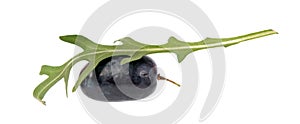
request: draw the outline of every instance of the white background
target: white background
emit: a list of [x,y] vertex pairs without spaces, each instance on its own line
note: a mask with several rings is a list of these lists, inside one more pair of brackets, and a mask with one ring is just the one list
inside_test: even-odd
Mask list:
[[[208,16],[218,31],[220,37],[229,37],[271,28],[279,32],[279,35],[275,35],[240,44],[225,49],[226,61],[226,83],[223,95],[215,111],[207,120],[201,123],[208,124],[230,123],[234,124],[243,123],[249,124],[254,123],[283,123],[296,124],[300,123],[300,80],[298,76],[300,69],[300,60],[297,53],[300,53],[298,37],[300,25],[299,12],[300,10],[296,1],[288,0],[283,1],[259,0],[244,1],[236,0],[207,0],[205,1],[194,1]],[[0,71],[1,75],[0,112],[1,117],[0,123],[30,123],[37,124],[42,123],[46,124],[61,123],[95,123],[84,110],[79,101],[76,94],[70,94],[69,98],[64,97],[64,83],[60,82],[51,89],[45,98],[49,102],[46,107],[42,105],[33,98],[32,91],[47,76],[39,76],[40,66],[44,64],[55,65],[60,65],[73,56],[74,48],[72,45],[59,41],[58,36],[62,35],[78,33],[89,16],[106,1],[74,1],[68,0],[62,1],[54,0],[46,2],[35,0],[10,0],[12,1],[0,1],[0,34],[1,38],[0,53],[1,58]],[[192,107],[192,109],[180,123],[197,123],[198,115],[197,107]],[[196,54],[200,55],[198,59],[202,61],[201,66],[210,66],[209,58],[206,52],[200,51]],[[166,73],[169,68],[164,68]],[[70,83],[75,80],[71,78]],[[165,87],[172,87],[168,85]]]

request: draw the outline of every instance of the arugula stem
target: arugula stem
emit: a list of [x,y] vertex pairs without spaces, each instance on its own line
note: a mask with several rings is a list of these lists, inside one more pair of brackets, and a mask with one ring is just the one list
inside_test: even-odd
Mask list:
[[[225,46],[225,47],[233,45],[246,41],[253,39],[254,39],[270,35],[274,34],[278,34],[279,33],[271,29],[267,30],[265,30],[248,34],[243,35],[235,37],[227,38],[207,38],[201,42],[190,42],[189,44],[194,47],[191,48],[195,51],[205,48],[209,48],[220,47]],[[205,45],[207,46],[202,46]]]

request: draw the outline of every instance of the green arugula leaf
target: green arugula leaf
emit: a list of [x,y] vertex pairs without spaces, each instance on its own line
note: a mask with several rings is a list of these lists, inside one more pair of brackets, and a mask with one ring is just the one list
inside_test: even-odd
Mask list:
[[66,90],[66,94],[68,97],[68,82],[70,71],[73,65],[80,61],[85,60],[89,62],[89,63],[85,70],[81,74],[75,84],[72,90],[74,93],[80,85],[83,80],[91,73],[98,63],[107,58],[113,56],[122,55],[126,55],[131,57],[125,58],[120,62],[123,64],[136,60],[146,55],[156,53],[161,53],[166,52],[175,53],[179,62],[183,61],[186,56],[192,52],[204,49],[218,47],[226,47],[240,43],[249,40],[270,35],[278,33],[270,29],[257,32],[235,37],[229,38],[207,38],[201,41],[197,42],[186,42],[178,40],[174,37],[170,37],[167,43],[160,45],[152,45],[141,43],[129,37],[122,38],[114,42],[121,42],[121,45],[105,45],[97,44],[85,37],[80,35],[68,35],[59,37],[61,40],[69,43],[74,44],[82,48],[84,51],[76,55],[61,66],[53,66],[43,65],[40,72],[40,75],[48,75],[48,78],[41,83],[34,89],[33,96],[45,105],[45,101],[42,100],[49,89],[59,81],[64,78]]

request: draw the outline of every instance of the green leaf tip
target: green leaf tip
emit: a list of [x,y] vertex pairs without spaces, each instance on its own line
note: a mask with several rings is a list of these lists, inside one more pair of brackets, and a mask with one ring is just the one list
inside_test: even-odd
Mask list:
[[72,88],[72,92],[74,92],[78,89],[75,87],[74,87]]
[[98,48],[96,47],[101,47],[101,45],[97,46],[99,45],[97,44],[86,37],[81,35],[64,35],[66,36],[61,36],[59,37],[60,39],[61,40],[68,43],[74,44],[82,48],[83,49],[90,50]]
[[271,29],[261,31],[230,38],[207,38],[201,41],[195,42],[186,42],[179,40],[174,37],[170,37],[167,43],[159,45],[154,45],[142,43],[135,40],[129,37],[122,38],[114,42],[120,41],[123,44],[119,45],[106,45],[98,44],[87,38],[81,35],[70,35],[60,36],[59,38],[63,41],[73,44],[82,48],[84,51],[76,55],[60,66],[53,66],[43,65],[40,72],[41,75],[48,75],[48,77],[43,81],[35,88],[33,92],[33,96],[43,104],[47,104],[43,99],[48,90],[63,78],[65,83],[66,96],[68,97],[68,81],[71,68],[78,62],[84,60],[88,61],[88,66],[83,70],[72,89],[72,92],[75,92],[85,78],[92,72],[99,62],[103,60],[112,56],[125,55],[130,57],[125,58],[121,61],[121,65],[138,59],[145,55],[157,53],[175,53],[177,56],[178,62],[182,62],[190,53],[200,50],[217,47],[226,47],[230,46],[246,41],[274,34],[278,34],[279,33]]
[[75,44],[76,39],[78,35],[67,35],[63,36],[60,36],[59,39],[66,42],[73,44]]

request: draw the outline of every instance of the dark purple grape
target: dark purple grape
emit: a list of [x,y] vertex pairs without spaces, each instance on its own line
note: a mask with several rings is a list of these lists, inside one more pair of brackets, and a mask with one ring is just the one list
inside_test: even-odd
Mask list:
[[90,73],[90,74],[81,84],[81,89],[86,96],[93,99],[101,101],[107,101],[111,102],[116,101],[123,101],[136,100],[144,98],[148,96],[154,92],[156,88],[157,82],[157,70],[155,62],[149,57],[144,56],[140,59],[131,62],[126,64],[121,65],[120,63],[122,59],[129,56],[115,56],[105,59],[98,64],[94,71]]

